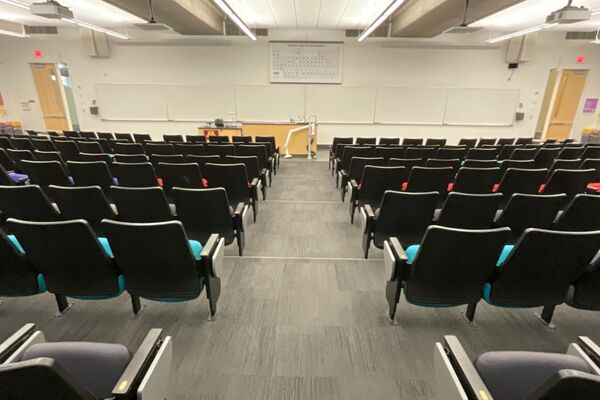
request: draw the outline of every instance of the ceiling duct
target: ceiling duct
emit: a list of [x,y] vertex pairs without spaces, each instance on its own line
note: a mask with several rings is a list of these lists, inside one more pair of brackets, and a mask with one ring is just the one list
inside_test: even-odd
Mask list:
[[566,40],[594,40],[596,37],[596,31],[586,32],[572,31],[566,32],[565,39]]
[[57,35],[58,33],[58,28],[55,26],[38,26],[24,25],[24,30],[25,34],[30,35]]

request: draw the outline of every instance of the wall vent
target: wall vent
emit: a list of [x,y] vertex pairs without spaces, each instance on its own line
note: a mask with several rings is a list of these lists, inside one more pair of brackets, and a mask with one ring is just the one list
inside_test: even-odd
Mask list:
[[[245,34],[240,30],[236,24],[229,20],[225,21],[225,32],[226,36],[245,36]],[[265,28],[257,28],[255,29],[251,29],[257,37],[267,37],[269,33],[269,30]]]
[[31,35],[56,35],[58,34],[58,30],[56,26],[36,26],[24,25],[24,30],[26,34]]
[[[384,38],[390,37],[390,23],[384,23],[378,27],[369,37]],[[363,29],[345,29],[345,37],[350,38],[356,38],[362,33]]]
[[565,40],[594,40],[596,37],[596,31],[586,32],[571,31],[567,32],[565,36]]

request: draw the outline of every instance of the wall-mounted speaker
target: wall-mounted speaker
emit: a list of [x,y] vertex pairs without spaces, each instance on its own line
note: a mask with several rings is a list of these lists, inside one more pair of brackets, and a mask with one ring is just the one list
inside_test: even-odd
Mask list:
[[110,51],[109,42],[106,35],[104,33],[98,32],[91,30],[82,28],[80,31],[83,46],[83,50],[85,54],[91,57],[102,58],[106,58],[110,57]]
[[518,63],[522,62],[531,61],[534,59],[535,51],[537,40],[537,34],[534,33],[518,37],[515,37],[510,40],[507,48],[506,61],[508,63]]

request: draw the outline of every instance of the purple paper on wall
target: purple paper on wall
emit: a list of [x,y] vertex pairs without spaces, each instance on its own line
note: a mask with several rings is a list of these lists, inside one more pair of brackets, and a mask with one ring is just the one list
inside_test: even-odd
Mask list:
[[597,98],[587,98],[585,101],[583,111],[585,113],[593,113],[596,111],[598,104],[599,99]]

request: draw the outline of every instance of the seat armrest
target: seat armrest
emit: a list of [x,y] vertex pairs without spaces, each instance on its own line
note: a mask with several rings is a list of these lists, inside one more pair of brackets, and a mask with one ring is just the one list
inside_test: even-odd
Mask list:
[[470,358],[457,337],[448,335],[450,336],[444,336],[444,347],[452,365],[465,391],[469,395],[469,399],[486,400],[492,400],[493,398],[474,366]]
[[596,366],[600,368],[600,348],[597,344],[587,337],[581,336],[577,339],[577,343],[586,355],[593,361]]
[[353,190],[357,190],[358,188],[358,184],[355,179],[351,179],[350,182],[349,182],[353,189]]
[[408,256],[399,241],[396,237],[391,237],[384,242],[384,264],[387,276],[390,282],[397,279],[399,274],[401,275],[402,268],[408,260]]
[[235,229],[239,229],[244,232],[244,225],[245,227],[244,218],[244,213],[246,209],[247,206],[243,202],[239,202],[235,210],[232,217]]
[[260,181],[259,182],[259,178],[253,178],[250,184],[251,184],[252,187],[257,187]]
[[374,212],[372,208],[369,204],[365,204],[363,207],[368,220],[376,220]]
[[242,212],[243,213],[245,205],[245,203],[241,202],[239,203],[238,203],[234,211],[234,216],[241,216]]
[[0,365],[13,354],[13,352],[19,348],[36,330],[35,324],[31,323],[27,323],[2,343],[0,345]]
[[117,382],[112,391],[113,396],[118,400],[130,398],[132,391],[136,389],[150,364],[159,347],[162,333],[162,329],[155,329],[150,330],[137,350],[131,359],[125,370]]
[[534,390],[525,400],[551,399],[566,398],[578,398],[585,394],[593,393],[597,394],[597,390],[592,389],[600,385],[600,376],[575,370],[564,369],[557,372],[551,376],[543,383]]
[[218,277],[223,263],[225,245],[224,244],[224,239],[215,233],[210,235],[210,236],[203,248],[201,254],[201,261],[206,268],[206,270],[212,277]]

